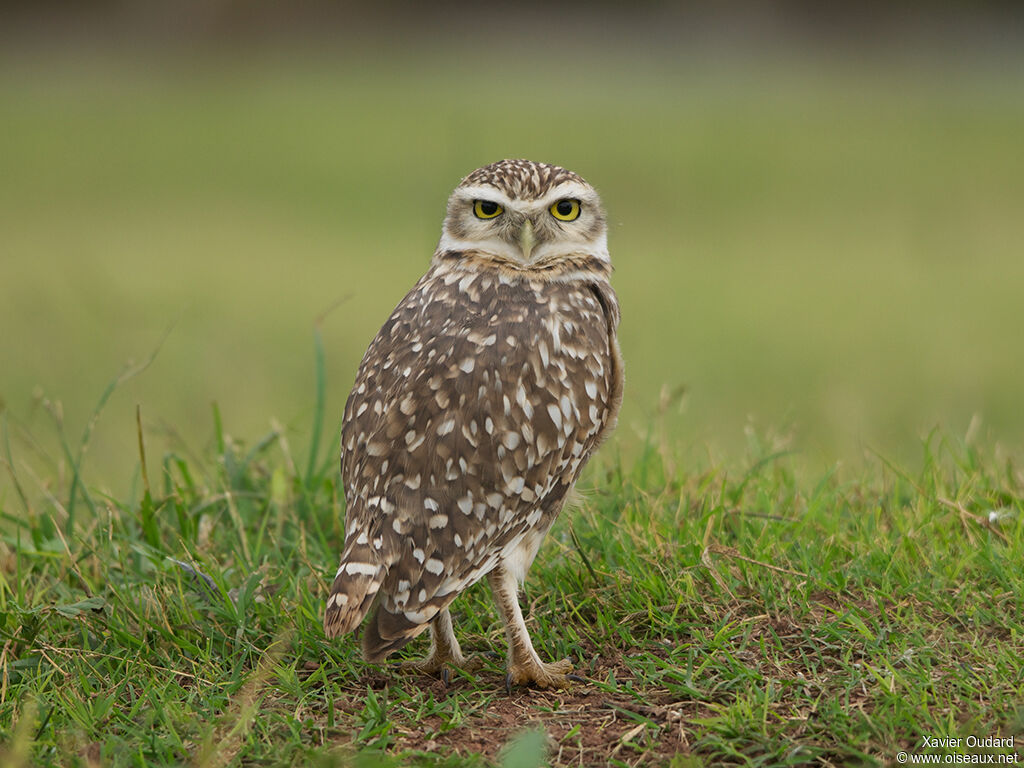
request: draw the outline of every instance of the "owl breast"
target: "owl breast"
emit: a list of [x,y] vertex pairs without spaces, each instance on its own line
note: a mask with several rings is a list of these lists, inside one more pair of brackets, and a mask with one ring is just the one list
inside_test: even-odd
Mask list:
[[563,282],[511,277],[499,271],[471,271],[443,264],[431,268],[399,305],[368,348],[346,407],[342,438],[342,474],[348,506],[345,538],[362,536],[381,552],[389,570],[381,590],[389,606],[426,621],[465,587],[482,577],[529,534],[544,534],[596,445],[615,419],[621,394],[621,373],[615,336],[618,304],[606,280]]

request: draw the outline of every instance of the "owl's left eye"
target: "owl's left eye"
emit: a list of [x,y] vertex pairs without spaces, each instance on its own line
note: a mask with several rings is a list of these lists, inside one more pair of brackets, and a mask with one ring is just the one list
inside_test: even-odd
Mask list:
[[484,200],[476,200],[474,203],[474,212],[477,217],[481,219],[489,219],[494,218],[501,214],[504,210],[502,206],[492,201]]
[[577,219],[580,214],[580,202],[575,199],[564,199],[556,202],[550,206],[549,211],[555,218],[564,221],[571,221]]

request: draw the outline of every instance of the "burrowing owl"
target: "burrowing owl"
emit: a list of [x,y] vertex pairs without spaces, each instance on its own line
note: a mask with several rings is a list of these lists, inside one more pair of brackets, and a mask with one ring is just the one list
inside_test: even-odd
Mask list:
[[622,396],[622,365],[617,342],[618,302],[611,286],[605,215],[597,192],[578,175],[555,165],[508,159],[475,171],[462,180],[449,199],[442,234],[428,271],[399,304],[366,351],[344,411],[341,467],[347,506],[345,546],[326,607],[324,628],[330,638],[355,629],[376,598],[376,609],[363,634],[364,658],[378,661],[430,626],[431,654],[414,667],[447,678],[449,666],[468,666],[452,628],[448,605],[465,589],[487,575],[509,640],[507,685],[564,686],[571,662],[545,663],[536,655],[516,595],[545,535],[590,456],[615,424]]

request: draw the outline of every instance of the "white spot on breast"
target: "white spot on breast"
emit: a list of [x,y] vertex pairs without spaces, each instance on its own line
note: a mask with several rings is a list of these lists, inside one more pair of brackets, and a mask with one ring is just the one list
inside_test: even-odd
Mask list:
[[585,390],[587,394],[590,398],[596,398],[597,394],[597,387],[596,382],[588,378],[585,382]]
[[454,418],[449,418],[443,422],[438,426],[437,433],[440,436],[446,435],[452,432],[454,428],[455,422]]
[[429,528],[434,529],[440,529],[446,527],[448,523],[448,516],[445,514],[434,514],[429,520]]
[[557,405],[552,403],[547,406],[547,411],[556,429],[561,429],[562,421],[562,415]]
[[572,411],[572,405],[570,400],[567,395],[562,395],[560,400],[561,408],[562,412],[567,420],[570,418]]
[[468,373],[472,372],[475,366],[475,362],[473,358],[464,358],[460,364],[459,367],[463,372]]
[[527,403],[527,394],[524,385],[520,382],[517,388],[516,395],[516,402],[521,406],[519,407],[524,407]]
[[461,512],[466,515],[470,514],[472,510],[472,497],[468,495],[458,500],[457,505]]
[[557,316],[550,316],[547,321],[547,325],[552,337],[553,348],[556,354],[560,351],[561,347],[560,328],[560,323]]
[[412,553],[414,558],[421,564],[425,561],[425,555],[424,551],[420,548],[415,548]]
[[515,432],[506,432],[502,437],[502,441],[505,447],[509,450],[514,450],[520,445],[520,435]]
[[425,562],[425,569],[429,572],[437,575],[441,574],[444,569],[444,564],[442,561],[435,558],[431,558]]

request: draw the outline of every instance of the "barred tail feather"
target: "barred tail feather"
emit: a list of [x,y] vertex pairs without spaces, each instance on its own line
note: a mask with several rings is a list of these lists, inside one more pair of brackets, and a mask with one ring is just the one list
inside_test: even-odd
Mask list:
[[402,647],[427,628],[428,623],[417,623],[410,620],[403,611],[392,613],[381,603],[364,629],[362,637],[363,656],[366,661],[376,662]]
[[353,545],[345,550],[328,598],[324,618],[324,629],[327,637],[334,638],[354,630],[369,610],[373,601],[387,573],[387,569],[379,552],[370,547]]
[[410,607],[399,609],[388,600],[380,600],[372,617],[364,629],[362,639],[363,655],[365,660],[373,662],[379,661],[394,651],[398,650],[422,632],[449,606],[458,593],[453,591],[442,595],[435,595],[414,608]]

